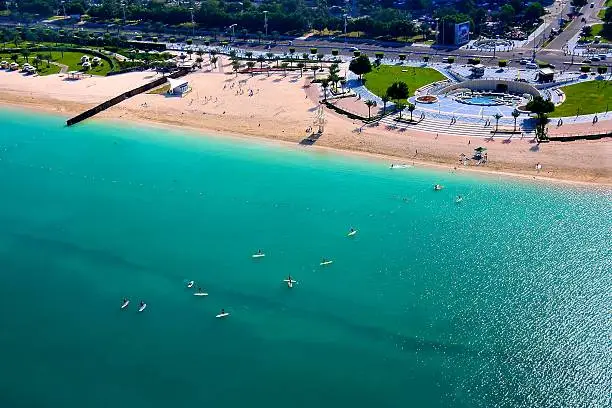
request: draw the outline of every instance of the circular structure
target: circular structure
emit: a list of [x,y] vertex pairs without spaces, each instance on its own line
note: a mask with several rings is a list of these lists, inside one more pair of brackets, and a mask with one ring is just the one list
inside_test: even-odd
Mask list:
[[438,97],[431,95],[426,95],[424,96],[419,96],[415,98],[415,101],[419,103],[429,104],[433,104],[437,102],[438,102]]
[[474,41],[473,46],[477,48],[489,48],[504,47],[508,47],[513,46],[514,42],[510,40],[500,39],[484,39],[482,40]]
[[500,106],[498,105],[514,106],[521,103],[524,103],[524,98],[506,93],[490,93],[468,92],[462,92],[451,96],[458,102],[472,105],[485,106]]

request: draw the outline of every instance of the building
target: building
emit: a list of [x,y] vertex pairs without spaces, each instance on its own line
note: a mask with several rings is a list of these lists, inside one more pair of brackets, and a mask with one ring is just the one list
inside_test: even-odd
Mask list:
[[168,92],[169,94],[178,96],[182,96],[191,90],[186,79],[177,79],[167,78],[168,82],[169,82],[170,88]]
[[485,73],[485,69],[484,65],[480,64],[478,64],[471,67],[471,74],[472,78],[479,78],[483,77]]
[[554,70],[551,68],[546,67],[548,68],[542,68],[538,71],[537,78],[538,82],[544,83],[553,82],[554,80]]

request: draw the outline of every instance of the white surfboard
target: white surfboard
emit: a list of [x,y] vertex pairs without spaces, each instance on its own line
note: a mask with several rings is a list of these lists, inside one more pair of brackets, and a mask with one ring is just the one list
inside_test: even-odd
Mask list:
[[288,284],[286,285],[290,288],[292,288],[295,283],[297,283],[297,281],[293,280],[286,279],[282,281]]
[[195,282],[192,280],[187,283],[187,288],[191,288],[193,287]]
[[455,202],[457,203],[461,203],[463,200],[463,198],[459,197],[460,198],[456,198]]
[[253,253],[252,258],[261,258],[265,257],[265,254],[263,253],[259,254],[254,254]]
[[320,265],[323,266],[329,265],[333,263],[333,261],[329,260],[327,261],[321,262]]
[[225,313],[221,313],[217,315],[216,314],[216,318],[224,318],[230,315],[230,313],[226,312]]
[[352,231],[351,231],[346,235],[350,237],[356,235],[357,231],[358,230],[354,230]]
[[405,169],[410,167],[410,165],[404,164],[392,164],[390,167],[390,169]]
[[192,294],[195,296],[208,296],[208,293],[201,292],[197,292],[197,293]]
[[128,300],[121,305],[121,309],[124,309],[129,305],[130,301]]
[[140,307],[138,311],[141,312],[142,312],[146,309],[147,305],[146,303],[141,306]]

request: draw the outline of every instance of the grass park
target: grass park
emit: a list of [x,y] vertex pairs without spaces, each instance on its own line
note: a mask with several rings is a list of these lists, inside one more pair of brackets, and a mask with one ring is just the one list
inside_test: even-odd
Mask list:
[[408,85],[410,96],[414,95],[416,89],[428,84],[446,79],[441,73],[434,69],[430,68],[415,67],[397,66],[382,65],[374,69],[369,73],[364,75],[365,83],[366,87],[372,92],[378,96],[382,97],[386,92],[389,86],[395,82],[399,81],[404,82]]
[[[61,67],[52,63],[54,63],[68,66],[68,71],[82,71],[81,61],[81,57],[85,55],[89,56],[91,61],[94,57],[94,55],[82,52],[74,51],[47,51],[37,52],[33,50],[26,59],[24,55],[16,52],[12,52],[0,51],[0,61],[14,62],[12,55],[18,55],[17,63],[21,66],[26,62],[35,65],[36,56],[40,54],[42,61],[38,64],[37,71],[40,76],[55,74],[60,72]],[[105,76],[112,68],[107,61],[102,60],[98,66],[92,67],[86,72],[93,75]],[[50,54],[49,63],[47,58]]]
[[591,81],[583,82],[560,88],[566,94],[566,101],[559,106],[555,108],[554,112],[549,115],[551,117],[568,117],[575,116],[578,112],[582,115],[604,112],[610,107],[609,105],[612,101],[612,81],[595,80]]
[[593,41],[596,36],[601,36],[600,42],[605,43],[612,42],[612,34],[604,30],[604,24],[593,24],[591,34],[588,36],[582,36],[581,39],[587,41]]

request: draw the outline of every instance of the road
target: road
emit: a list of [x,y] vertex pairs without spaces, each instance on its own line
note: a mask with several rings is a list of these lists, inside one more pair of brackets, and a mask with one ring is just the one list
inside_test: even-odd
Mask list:
[[[583,15],[571,21],[566,27],[563,32],[559,34],[556,38],[546,45],[545,50],[556,52],[561,52],[566,44],[581,31],[583,26],[601,21],[597,16],[598,12],[604,7],[605,0],[592,0],[595,5],[592,9],[588,4],[582,8]],[[585,22],[581,21],[584,17]]]

